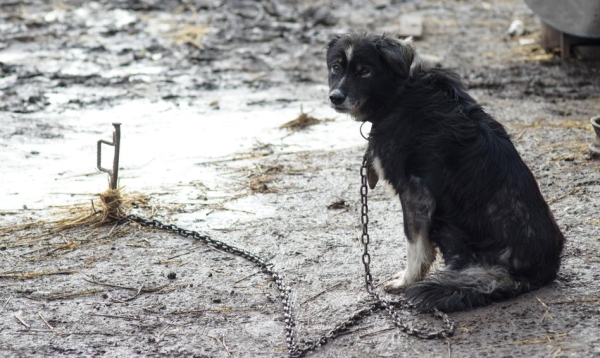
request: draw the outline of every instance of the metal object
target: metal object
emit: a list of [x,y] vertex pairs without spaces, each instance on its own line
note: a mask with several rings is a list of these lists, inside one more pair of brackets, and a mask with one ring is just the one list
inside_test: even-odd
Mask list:
[[[550,51],[556,47],[560,47],[562,59],[567,59],[572,57],[574,51],[577,51],[581,57],[589,57],[593,58],[598,57],[596,53],[588,51],[584,51],[583,47],[592,46],[600,46],[600,1],[596,0],[573,0],[569,1],[559,0],[525,0],[525,3],[530,7],[533,12],[541,18],[542,22],[542,46],[546,51]],[[582,51],[577,50],[578,46]]]
[[595,132],[596,136],[595,140],[589,145],[589,149],[593,152],[597,154],[600,154],[600,116],[595,116],[590,119],[590,121],[592,126]]
[[409,335],[424,339],[445,338],[452,336],[455,330],[455,325],[446,314],[436,309],[433,310],[433,316],[443,322],[444,328],[436,331],[427,332],[413,327],[403,322],[394,306],[400,306],[404,308],[409,308],[412,306],[406,301],[391,302],[383,299],[374,291],[370,266],[371,257],[368,251],[368,246],[370,242],[370,238],[368,232],[368,224],[369,220],[368,213],[368,202],[367,198],[368,192],[368,183],[367,172],[369,156],[365,153],[360,171],[361,179],[361,187],[360,191],[361,197],[361,219],[362,229],[361,242],[363,245],[363,251],[362,260],[365,271],[365,284],[366,290],[378,306],[386,310],[392,317],[393,323],[403,332]]
[[561,54],[561,58],[564,60],[572,57],[576,52],[579,57],[591,59],[595,59],[598,58],[597,47],[600,46],[600,39],[594,39],[578,37],[561,32],[542,22],[541,27],[541,45],[547,52],[551,52],[556,48],[560,48]]
[[574,36],[589,38],[600,38],[600,1],[596,0],[572,0],[568,1],[560,0],[525,0],[525,2],[531,10],[547,24],[559,31]]
[[[113,133],[113,141],[109,142],[105,140],[99,140],[97,144],[97,166],[98,170],[108,173],[110,177],[110,189],[116,190],[118,186],[118,174],[119,164],[120,144],[120,140],[121,134],[120,129],[121,123],[112,123],[115,129]],[[101,167],[101,150],[102,144],[114,146],[114,154],[113,165],[112,170]]]
[[437,338],[444,339],[454,334],[455,325],[447,315],[437,310],[433,311],[433,316],[443,322],[443,328],[429,332],[414,328],[403,322],[399,316],[396,308],[407,310],[413,307],[406,300],[392,301],[383,300],[374,290],[372,276],[370,272],[370,265],[371,259],[368,250],[369,241],[368,226],[369,221],[367,196],[368,192],[368,184],[366,175],[367,169],[368,157],[365,153],[360,171],[361,177],[361,213],[362,235],[361,240],[363,247],[362,261],[365,269],[365,281],[366,289],[371,298],[371,303],[337,325],[326,334],[316,339],[303,342],[302,346],[298,346],[295,339],[295,320],[293,316],[291,300],[291,291],[284,281],[284,277],[273,269],[273,265],[260,257],[247,251],[214,239],[207,235],[202,235],[196,231],[186,230],[172,224],[167,225],[155,220],[148,220],[136,215],[130,215],[120,220],[120,224],[134,222],[144,226],[172,232],[185,237],[191,237],[219,250],[241,257],[253,263],[274,280],[283,306],[288,353],[290,358],[297,358],[302,357],[326,344],[357,324],[364,318],[370,316],[376,311],[385,309],[392,317],[394,323],[400,330],[408,335],[423,339],[433,339]]

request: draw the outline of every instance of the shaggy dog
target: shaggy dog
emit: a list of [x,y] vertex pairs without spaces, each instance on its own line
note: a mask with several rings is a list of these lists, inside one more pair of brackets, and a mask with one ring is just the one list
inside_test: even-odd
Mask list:
[[[379,180],[389,183],[401,201],[407,245],[407,259],[405,270],[396,274],[384,288],[389,291],[404,290],[405,297],[424,311],[435,308],[445,311],[465,310],[536,289],[554,280],[559,269],[564,238],[554,219],[533,175],[519,155],[503,126],[484,111],[465,90],[458,75],[446,70],[428,67],[414,61],[415,53],[409,42],[384,36],[362,35],[338,35],[331,40],[327,48],[331,107],[341,113],[347,113],[359,121],[372,123],[367,151],[368,161],[367,178],[372,190]],[[440,249],[446,268],[427,275],[436,255],[436,247]]]

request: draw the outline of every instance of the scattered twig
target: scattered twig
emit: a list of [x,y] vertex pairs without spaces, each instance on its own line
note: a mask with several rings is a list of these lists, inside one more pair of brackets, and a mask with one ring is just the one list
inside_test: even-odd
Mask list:
[[45,222],[46,221],[42,221],[40,222],[28,223],[9,226],[4,227],[0,229],[0,232],[7,233],[9,233],[34,228],[44,224]]
[[547,203],[550,205],[558,201],[563,199],[568,196],[578,191],[578,188],[573,188],[567,192],[560,195],[556,197],[549,199]]
[[286,195],[293,195],[305,193],[309,192],[313,192],[317,190],[318,189],[314,188],[312,189],[303,190],[294,192],[289,192],[283,193]]
[[181,311],[176,311],[165,313],[166,314],[178,315],[187,314],[200,313],[204,313],[208,310],[204,309],[191,309],[193,310]]
[[168,323],[166,327],[160,332],[158,334],[155,339],[157,343],[159,342],[164,334],[172,325],[172,323]]
[[137,297],[142,291],[144,287],[145,286],[140,286],[140,287],[137,291],[133,296],[123,300],[112,299],[113,302],[119,303],[123,303],[131,301]]
[[228,348],[225,343],[225,336],[223,333],[222,339],[223,340],[221,340],[216,337],[209,335],[207,336],[213,339],[222,344],[225,349],[226,353],[227,351],[228,356],[231,356],[231,354]]
[[555,318],[549,313],[549,309],[548,305],[544,302],[538,297],[536,295],[536,298],[540,303],[543,307],[545,311],[540,320],[540,324],[541,322],[542,324],[546,317],[550,318],[552,320]]
[[351,208],[345,208],[345,209],[338,211],[335,213],[330,216],[332,217],[337,216],[345,213],[351,210],[349,209]]
[[[164,313],[164,315],[174,315],[191,314],[195,313],[216,312],[224,313],[229,312],[239,312],[254,311],[262,309],[262,307],[239,307],[223,306],[225,307],[213,308],[198,309],[184,310],[180,310],[169,312]],[[154,313],[158,313],[150,310],[146,309],[144,310]]]
[[452,358],[452,349],[451,340],[447,338],[446,337],[446,341],[448,350],[448,358]]
[[[78,174],[67,176],[63,176],[59,178],[54,179],[56,180],[64,180],[76,178],[81,177],[87,177],[101,174],[103,173],[99,171],[95,171],[95,172],[86,173]],[[51,193],[54,194],[74,195],[89,195],[91,194],[85,193]]]
[[110,326],[104,319],[100,318],[99,319],[105,326],[110,327]]
[[212,228],[213,231],[226,232],[231,232],[239,230],[237,229],[239,228],[229,227],[225,227],[223,228]]
[[119,285],[111,284],[94,280],[95,279],[91,279],[83,278],[84,281],[94,284],[99,285],[116,288],[126,289],[128,290],[137,291],[141,289],[140,293],[148,293],[157,292],[163,289],[168,286],[169,286],[169,284],[161,285],[163,286],[150,287],[146,287],[142,286],[142,288]]
[[215,164],[229,162],[241,161],[244,160],[261,158],[269,155],[271,154],[261,153],[257,153],[259,154],[254,154],[242,156],[227,158],[212,160],[195,163],[197,165]]
[[8,272],[0,273],[0,279],[9,279],[26,280],[36,278],[41,276],[56,275],[68,275],[77,273],[79,271],[71,270],[42,270],[44,271],[30,272]]
[[4,311],[4,309],[9,302],[11,300],[12,296],[9,296],[5,302],[2,307],[3,309]]
[[21,329],[17,331],[20,333],[54,333],[58,332],[56,330],[44,329],[39,329],[31,328],[29,329]]
[[161,264],[180,264],[184,261],[180,259],[174,259],[172,260],[163,260],[154,262],[154,264],[160,265]]
[[115,223],[109,232],[106,236],[106,237],[110,237],[113,232],[117,227],[119,225],[118,221],[117,223]]
[[390,327],[372,332],[367,333],[363,335],[360,335],[359,338],[362,339],[366,337],[372,336],[381,333],[396,329],[395,325],[394,327]]
[[102,290],[86,290],[82,291],[76,292],[63,293],[48,295],[40,295],[32,296],[34,295],[24,296],[26,298],[34,300],[43,300],[52,301],[57,300],[68,299],[88,295],[95,294],[104,291]]
[[548,302],[547,304],[551,305],[556,304],[565,304],[580,303],[584,303],[595,302],[600,303],[600,298],[589,298],[585,299],[565,300],[560,301],[556,301]]
[[225,334],[223,333],[222,339],[222,343],[229,357],[230,355],[231,357],[231,354],[227,346],[226,347],[225,338]]
[[362,331],[369,329],[373,327],[373,325],[367,325],[369,326],[361,327],[357,328],[353,330],[349,330],[341,332],[340,335],[347,335],[352,334],[357,332]]
[[97,316],[101,317],[114,318],[132,320],[140,320],[140,318],[135,316],[116,315],[100,314],[92,314],[92,316]]
[[558,347],[556,351],[553,353],[552,358],[554,358],[558,357],[558,355],[562,352],[562,348],[560,347]]
[[15,314],[13,315],[16,320],[28,329],[32,328],[30,326],[30,325],[23,321],[23,319],[17,314]]
[[54,327],[49,324],[43,315],[39,312],[38,311],[38,315],[39,317],[50,330],[54,330]]
[[258,272],[255,272],[240,279],[234,282],[234,284],[240,283],[241,282],[253,276],[254,276],[261,272],[260,271],[256,271]]
[[322,295],[323,294],[328,292],[345,282],[346,281],[341,281],[337,283],[329,287],[328,287],[322,291],[310,297],[301,303],[300,305],[303,305],[308,302]]
[[558,333],[551,336],[547,335],[543,337],[524,340],[508,342],[492,345],[486,346],[489,347],[498,347],[507,345],[536,344],[540,343],[549,342],[566,337],[568,335],[565,333]]
[[171,260],[179,257],[194,253],[194,252],[198,250],[199,249],[193,249],[195,250],[190,250],[184,253],[178,254],[167,258],[167,260]]

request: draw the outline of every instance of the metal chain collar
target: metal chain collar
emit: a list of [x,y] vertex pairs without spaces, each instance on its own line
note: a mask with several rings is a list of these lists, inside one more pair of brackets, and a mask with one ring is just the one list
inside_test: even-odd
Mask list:
[[370,270],[371,257],[368,251],[369,240],[368,227],[369,222],[367,197],[368,191],[366,171],[369,157],[365,154],[360,172],[361,176],[361,217],[362,231],[361,242],[363,246],[362,260],[365,270],[365,279],[366,289],[370,296],[372,301],[367,307],[357,312],[336,326],[326,334],[317,339],[303,342],[301,347],[297,345],[295,339],[295,323],[290,296],[291,291],[284,281],[284,277],[273,269],[273,264],[269,263],[260,257],[247,251],[214,239],[207,235],[202,235],[196,231],[186,230],[172,224],[168,225],[156,220],[148,220],[136,215],[129,215],[121,220],[120,224],[134,222],[142,226],[154,228],[175,233],[184,237],[191,237],[219,250],[241,257],[253,263],[274,280],[282,302],[285,321],[285,327],[286,341],[290,358],[297,358],[302,357],[331,341],[348,329],[357,324],[364,318],[371,315],[374,311],[384,309],[390,314],[395,325],[403,332],[409,335],[424,339],[445,338],[453,335],[455,327],[454,323],[449,319],[447,315],[437,310],[433,311],[433,316],[443,322],[443,328],[436,331],[427,332],[414,328],[403,322],[395,307],[408,309],[412,306],[404,300],[396,301],[387,301],[383,299],[374,291],[373,280]]

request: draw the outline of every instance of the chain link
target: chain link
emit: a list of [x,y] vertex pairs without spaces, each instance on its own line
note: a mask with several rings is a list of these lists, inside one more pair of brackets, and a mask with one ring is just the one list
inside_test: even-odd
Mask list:
[[156,220],[145,219],[136,215],[130,215],[120,220],[120,224],[134,222],[142,226],[172,232],[185,237],[191,237],[219,250],[241,257],[253,263],[272,278],[276,285],[282,303],[284,315],[286,341],[290,358],[300,358],[333,340],[345,331],[359,323],[362,319],[371,315],[377,310],[386,310],[392,318],[395,325],[403,332],[409,335],[424,339],[445,338],[453,335],[455,326],[446,314],[437,310],[433,311],[433,316],[443,322],[443,328],[436,331],[427,332],[414,328],[403,322],[396,308],[407,310],[413,307],[409,303],[403,300],[397,301],[387,301],[383,299],[374,291],[373,280],[370,270],[371,257],[368,251],[368,246],[370,242],[368,227],[369,220],[367,194],[368,196],[367,173],[368,157],[366,153],[360,170],[361,178],[361,219],[362,229],[361,242],[363,246],[362,260],[365,272],[365,288],[372,300],[366,307],[346,319],[320,338],[302,343],[302,347],[298,346],[295,340],[295,322],[292,310],[291,291],[285,282],[284,277],[273,269],[273,264],[252,253],[194,231],[184,229],[172,224],[168,225]]
[[130,215],[121,220],[121,223],[134,222],[142,226],[155,228],[161,230],[173,232],[184,237],[191,237],[219,250],[241,257],[253,263],[257,266],[265,273],[269,275],[277,285],[277,289],[280,295],[280,299],[283,305],[286,336],[286,342],[290,353],[290,357],[300,357],[307,353],[298,356],[298,350],[295,341],[295,324],[292,312],[292,307],[290,297],[290,289],[285,283],[283,275],[273,270],[273,265],[267,262],[263,259],[247,251],[214,239],[207,235],[202,235],[198,232],[183,229],[173,224],[169,225],[164,224],[157,220],[151,220],[145,219],[136,215]]
[[411,304],[404,300],[393,302],[384,300],[374,291],[373,280],[370,270],[370,264],[371,258],[367,248],[370,242],[368,230],[369,217],[368,216],[368,184],[367,173],[369,162],[369,158],[368,153],[365,153],[360,171],[361,179],[361,186],[360,190],[361,200],[361,217],[362,231],[361,240],[363,247],[363,251],[362,260],[364,265],[365,275],[365,284],[366,290],[375,302],[377,306],[386,310],[392,318],[395,325],[403,332],[409,335],[424,339],[445,338],[452,336],[454,334],[455,326],[453,321],[444,313],[436,309],[433,310],[433,315],[436,319],[441,320],[443,324],[443,328],[439,330],[428,332],[412,327],[403,321],[394,307],[401,307],[405,309],[413,308]]

